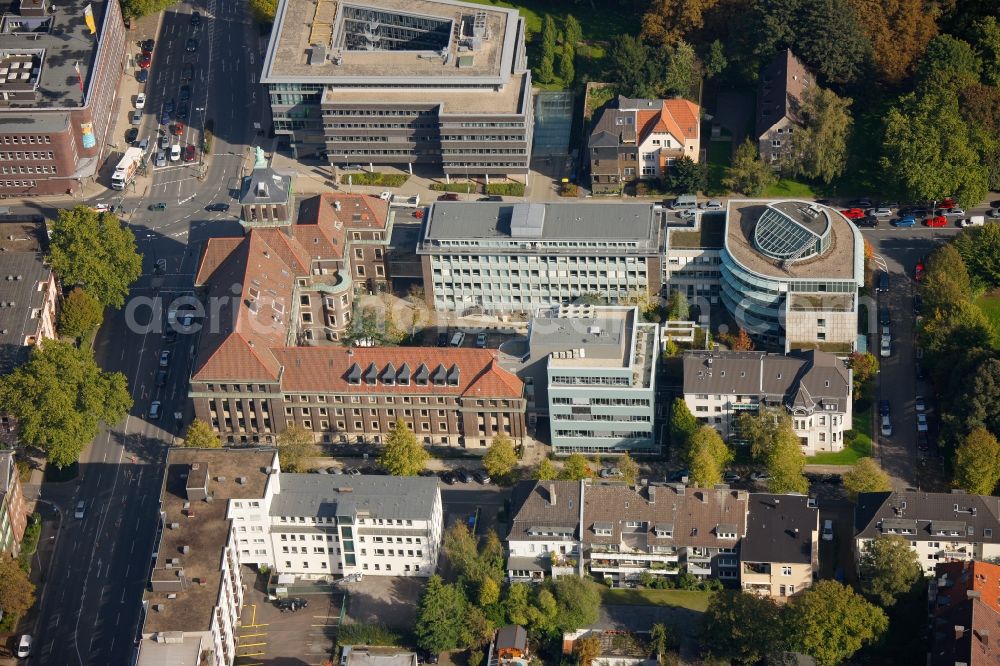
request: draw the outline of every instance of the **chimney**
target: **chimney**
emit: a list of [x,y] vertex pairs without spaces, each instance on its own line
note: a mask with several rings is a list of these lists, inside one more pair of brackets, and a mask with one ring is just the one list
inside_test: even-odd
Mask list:
[[655,486],[651,485],[647,485],[648,499],[648,504],[655,504]]
[[555,487],[555,483],[549,483],[549,506],[555,506],[557,502]]

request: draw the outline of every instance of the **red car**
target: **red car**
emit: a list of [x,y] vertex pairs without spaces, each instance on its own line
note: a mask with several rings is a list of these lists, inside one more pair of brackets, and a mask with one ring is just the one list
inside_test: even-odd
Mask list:
[[865,213],[863,209],[859,208],[852,208],[845,210],[840,211],[847,219],[854,220],[861,219],[865,217]]
[[945,208],[951,208],[956,206],[953,197],[947,197],[942,201],[941,206]]
[[922,280],[925,271],[925,267],[922,259],[919,259],[916,264],[914,274],[915,272],[915,279],[918,281]]
[[194,145],[189,145],[185,148],[184,155],[184,162],[192,162],[196,160],[196,149]]
[[930,217],[925,220],[925,225],[929,227],[943,227],[947,226],[947,220],[944,216],[938,215],[936,216]]
[[151,54],[147,53],[143,53],[139,58],[139,65],[141,69],[148,69],[151,64]]
[[175,136],[181,136],[184,132],[185,126],[183,122],[177,121],[171,128],[171,133]]

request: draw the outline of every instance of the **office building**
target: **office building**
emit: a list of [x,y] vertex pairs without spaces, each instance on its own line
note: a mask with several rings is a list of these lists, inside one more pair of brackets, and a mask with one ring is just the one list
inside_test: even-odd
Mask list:
[[529,170],[533,117],[530,74],[525,53],[525,22],[515,9],[445,0],[359,0],[347,3],[330,0],[282,0],[278,5],[261,79],[268,89],[275,133],[288,137],[299,156],[320,152],[334,165],[395,166],[412,171],[413,165],[425,165],[448,176],[507,176],[525,180]]
[[784,355],[761,352],[686,352],[683,357],[683,395],[688,408],[701,423],[713,426],[724,438],[734,443],[746,443],[739,432],[738,417],[743,412],[758,413],[763,408],[782,410],[788,414],[805,454],[841,451],[844,446],[844,433],[853,427],[852,371],[837,357],[826,352],[807,350]]
[[752,492],[749,496],[746,535],[740,544],[740,585],[743,590],[778,599],[785,599],[809,588],[818,572],[819,560],[819,511],[815,499],[799,495],[781,495]]
[[417,253],[421,256],[427,306],[445,312],[478,310],[490,313],[528,312],[565,303],[587,294],[616,300],[638,292],[652,298],[659,295],[664,239],[661,209],[650,204],[622,205],[618,204],[449,202],[432,204]]
[[638,307],[568,305],[536,312],[529,323],[528,356],[518,374],[531,388],[531,407],[534,416],[548,416],[553,452],[564,455],[576,452],[588,454],[653,453],[658,452],[655,428],[655,373],[659,347],[658,325],[642,322]]
[[909,542],[926,574],[931,575],[939,562],[977,560],[993,560],[1000,557],[1000,497],[971,495],[959,490],[948,493],[935,493],[912,490],[859,494],[855,508],[855,556],[860,559],[867,543],[882,536],[899,535]]
[[[6,9],[0,21],[0,198],[77,193],[86,182],[96,179],[100,165],[111,155],[109,145],[117,140],[111,135],[121,100],[117,98],[118,83],[126,67],[126,33],[119,2],[72,0],[55,4],[48,0],[19,0]],[[91,9],[96,33],[92,34],[84,18],[85,8]]]

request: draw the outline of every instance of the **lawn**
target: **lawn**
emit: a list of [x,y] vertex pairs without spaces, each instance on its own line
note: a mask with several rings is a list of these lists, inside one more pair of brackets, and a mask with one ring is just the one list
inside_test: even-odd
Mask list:
[[807,457],[807,464],[846,465],[854,465],[860,458],[871,456],[872,441],[870,436],[871,429],[872,408],[870,404],[864,409],[855,411],[853,419],[853,429],[845,433],[845,448],[839,452],[829,452]]
[[785,178],[781,178],[776,184],[766,189],[763,196],[766,198],[784,198],[813,199],[821,196],[808,184]]
[[993,333],[993,347],[1000,350],[1000,294],[994,293],[981,296],[976,300],[976,304],[983,312],[992,325]]
[[572,12],[553,6],[552,0],[519,0],[515,2],[509,2],[505,0],[469,0],[475,4],[489,5],[499,7],[516,8],[525,19],[528,41],[533,40],[536,34],[541,32],[545,14],[552,14],[556,21],[559,30],[566,15],[573,13],[581,25],[583,41],[610,41],[619,34],[638,34],[641,27],[641,13],[623,11],[617,3],[598,3],[585,6],[576,6],[577,11]]
[[667,589],[644,589],[617,588],[602,590],[602,603],[606,605],[660,605],[680,607],[699,612],[704,612],[707,608],[713,593],[702,591]]

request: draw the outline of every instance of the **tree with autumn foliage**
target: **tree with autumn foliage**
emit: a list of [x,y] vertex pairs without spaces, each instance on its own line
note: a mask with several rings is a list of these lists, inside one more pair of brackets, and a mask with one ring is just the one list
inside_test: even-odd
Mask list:
[[733,340],[732,347],[732,351],[754,351],[755,347],[753,342],[746,330],[741,327]]
[[704,14],[714,8],[719,0],[653,0],[643,17],[641,37],[648,42],[660,46],[674,44],[684,38],[690,33],[701,29],[704,25]]
[[887,84],[896,85],[909,75],[914,65],[924,53],[928,44],[937,34],[937,12],[928,10],[926,0],[849,0],[856,13],[859,25],[872,44],[872,62],[877,78]]

